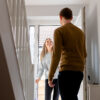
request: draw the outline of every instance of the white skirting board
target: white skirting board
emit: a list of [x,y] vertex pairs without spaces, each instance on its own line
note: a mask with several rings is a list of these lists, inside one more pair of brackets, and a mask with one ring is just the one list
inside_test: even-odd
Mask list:
[[94,85],[88,84],[88,99],[91,100],[100,100],[100,85]]

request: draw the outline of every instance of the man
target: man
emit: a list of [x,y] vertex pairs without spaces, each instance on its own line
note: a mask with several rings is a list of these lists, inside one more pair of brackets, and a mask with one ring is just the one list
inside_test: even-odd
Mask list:
[[86,54],[85,39],[84,33],[77,27],[71,23],[73,16],[71,9],[67,8],[65,8],[61,10],[59,16],[60,14],[60,22],[62,26],[59,28],[55,30],[54,37],[54,44],[52,60],[50,69],[49,74],[49,81],[48,83],[50,87],[54,87],[54,84],[52,82],[53,77],[60,60],[60,67],[58,79],[59,87],[60,92],[62,100],[78,100],[77,96],[80,86],[81,82],[83,79],[83,74],[84,66],[86,58]]

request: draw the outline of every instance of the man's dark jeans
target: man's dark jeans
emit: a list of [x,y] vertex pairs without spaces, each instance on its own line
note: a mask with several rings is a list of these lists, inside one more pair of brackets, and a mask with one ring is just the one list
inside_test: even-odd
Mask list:
[[81,82],[83,79],[83,73],[79,71],[61,71],[63,72],[59,72],[58,80],[59,86],[59,90],[61,95],[61,99],[64,100],[78,100],[78,99],[77,95],[80,87]]

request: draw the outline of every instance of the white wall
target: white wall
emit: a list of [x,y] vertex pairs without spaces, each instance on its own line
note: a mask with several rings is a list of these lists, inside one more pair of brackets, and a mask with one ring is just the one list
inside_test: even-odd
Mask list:
[[88,53],[87,62],[87,76],[90,76],[90,80],[87,81],[90,83],[100,83],[100,28],[99,30],[100,24],[100,20],[99,15],[100,17],[99,11],[100,13],[100,6],[99,8],[100,2],[99,0],[90,0],[92,1],[88,1],[88,3],[86,5],[86,15],[85,13],[86,17],[86,31],[87,47],[87,55]]
[[100,14],[100,1],[98,0],[97,5],[98,5],[97,8],[97,12],[98,18],[97,16],[98,22],[98,29],[99,35],[98,33],[98,38],[99,42],[98,40],[99,44],[99,84],[100,82],[100,16],[99,18]]

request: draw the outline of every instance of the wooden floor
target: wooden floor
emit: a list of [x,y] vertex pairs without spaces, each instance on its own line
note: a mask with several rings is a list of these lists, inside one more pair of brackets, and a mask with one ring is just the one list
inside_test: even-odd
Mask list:
[[38,89],[38,100],[45,100],[44,95],[45,97],[45,86],[44,88],[45,84],[45,82],[46,81],[42,80],[39,82]]

